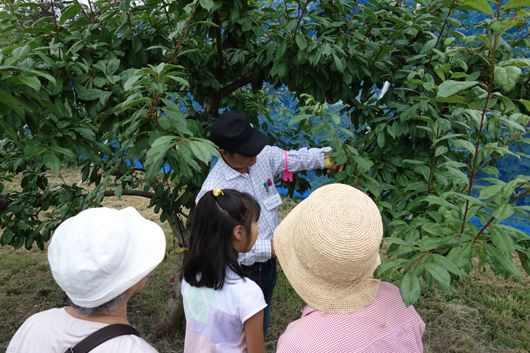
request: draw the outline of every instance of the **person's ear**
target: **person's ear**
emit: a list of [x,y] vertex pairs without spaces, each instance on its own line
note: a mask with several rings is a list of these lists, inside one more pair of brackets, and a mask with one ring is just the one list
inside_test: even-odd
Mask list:
[[233,232],[233,236],[234,240],[239,241],[240,241],[243,239],[244,235],[244,230],[242,225],[238,225],[234,227]]

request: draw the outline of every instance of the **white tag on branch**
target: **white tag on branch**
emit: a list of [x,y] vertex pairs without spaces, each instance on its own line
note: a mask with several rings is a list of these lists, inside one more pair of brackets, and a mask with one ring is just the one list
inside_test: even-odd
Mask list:
[[390,82],[386,81],[385,81],[382,88],[378,98],[379,101],[385,95],[391,86]]

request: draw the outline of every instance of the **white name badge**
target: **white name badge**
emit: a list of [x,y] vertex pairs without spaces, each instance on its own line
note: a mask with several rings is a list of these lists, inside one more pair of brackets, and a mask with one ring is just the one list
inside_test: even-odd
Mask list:
[[276,208],[282,204],[282,200],[279,194],[277,193],[276,192],[273,196],[269,197],[263,201],[264,206],[267,211],[271,211],[271,210]]

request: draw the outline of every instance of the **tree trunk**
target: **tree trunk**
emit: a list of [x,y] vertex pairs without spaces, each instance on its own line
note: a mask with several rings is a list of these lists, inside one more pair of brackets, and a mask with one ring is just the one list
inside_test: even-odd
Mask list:
[[156,328],[157,336],[158,338],[171,335],[178,334],[184,337],[185,321],[183,301],[180,288],[181,278],[179,271],[182,266],[183,254],[180,255],[178,270],[173,283],[173,293],[169,298],[165,310],[162,314]]
[[[181,271],[183,262],[184,254],[179,254],[179,259],[173,283],[173,292],[170,296],[167,303],[166,308],[162,314],[156,328],[157,337],[170,336],[177,334],[184,336],[185,322],[183,299],[181,293],[181,284],[182,276]],[[168,219],[174,234],[177,238],[181,246],[187,247],[189,243],[189,232],[184,225],[178,215],[174,215],[168,218]]]

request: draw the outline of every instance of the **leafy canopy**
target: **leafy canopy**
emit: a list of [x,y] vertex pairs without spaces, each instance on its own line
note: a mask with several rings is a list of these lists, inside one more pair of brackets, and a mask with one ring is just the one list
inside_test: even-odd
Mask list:
[[[445,0],[399,1],[173,1],[169,0],[32,2],[2,0],[0,7],[0,118],[0,192],[9,203],[0,212],[1,244],[29,248],[35,243],[42,249],[52,230],[63,218],[100,203],[104,197],[128,195],[147,197],[162,221],[168,220],[181,245],[185,245],[186,218],[216,150],[206,138],[208,127],[222,107],[245,110],[255,123],[271,121],[290,114],[281,107],[282,97],[270,87],[286,87],[299,98],[289,129],[266,129],[273,141],[318,137],[319,143],[332,145],[335,162],[346,163],[346,170],[335,177],[338,181],[361,187],[375,199],[385,219],[388,260],[377,271],[381,277],[401,277],[401,289],[407,304],[417,300],[423,287],[435,284],[449,291],[452,280],[462,277],[476,264],[472,259],[506,277],[522,275],[512,261],[516,252],[526,272],[530,272],[529,236],[501,222],[514,214],[528,218],[528,207],[519,203],[529,191],[530,176],[520,175],[501,181],[496,164],[501,157],[511,155],[520,163],[526,155],[514,146],[527,143],[530,104],[528,1]],[[66,167],[80,168],[82,183],[50,183],[50,172]],[[483,20],[472,24],[473,34],[462,21],[473,11],[483,12]],[[20,174],[20,184],[13,188],[12,179]],[[387,80],[391,89],[378,93]],[[301,177],[296,187],[308,186]]]

